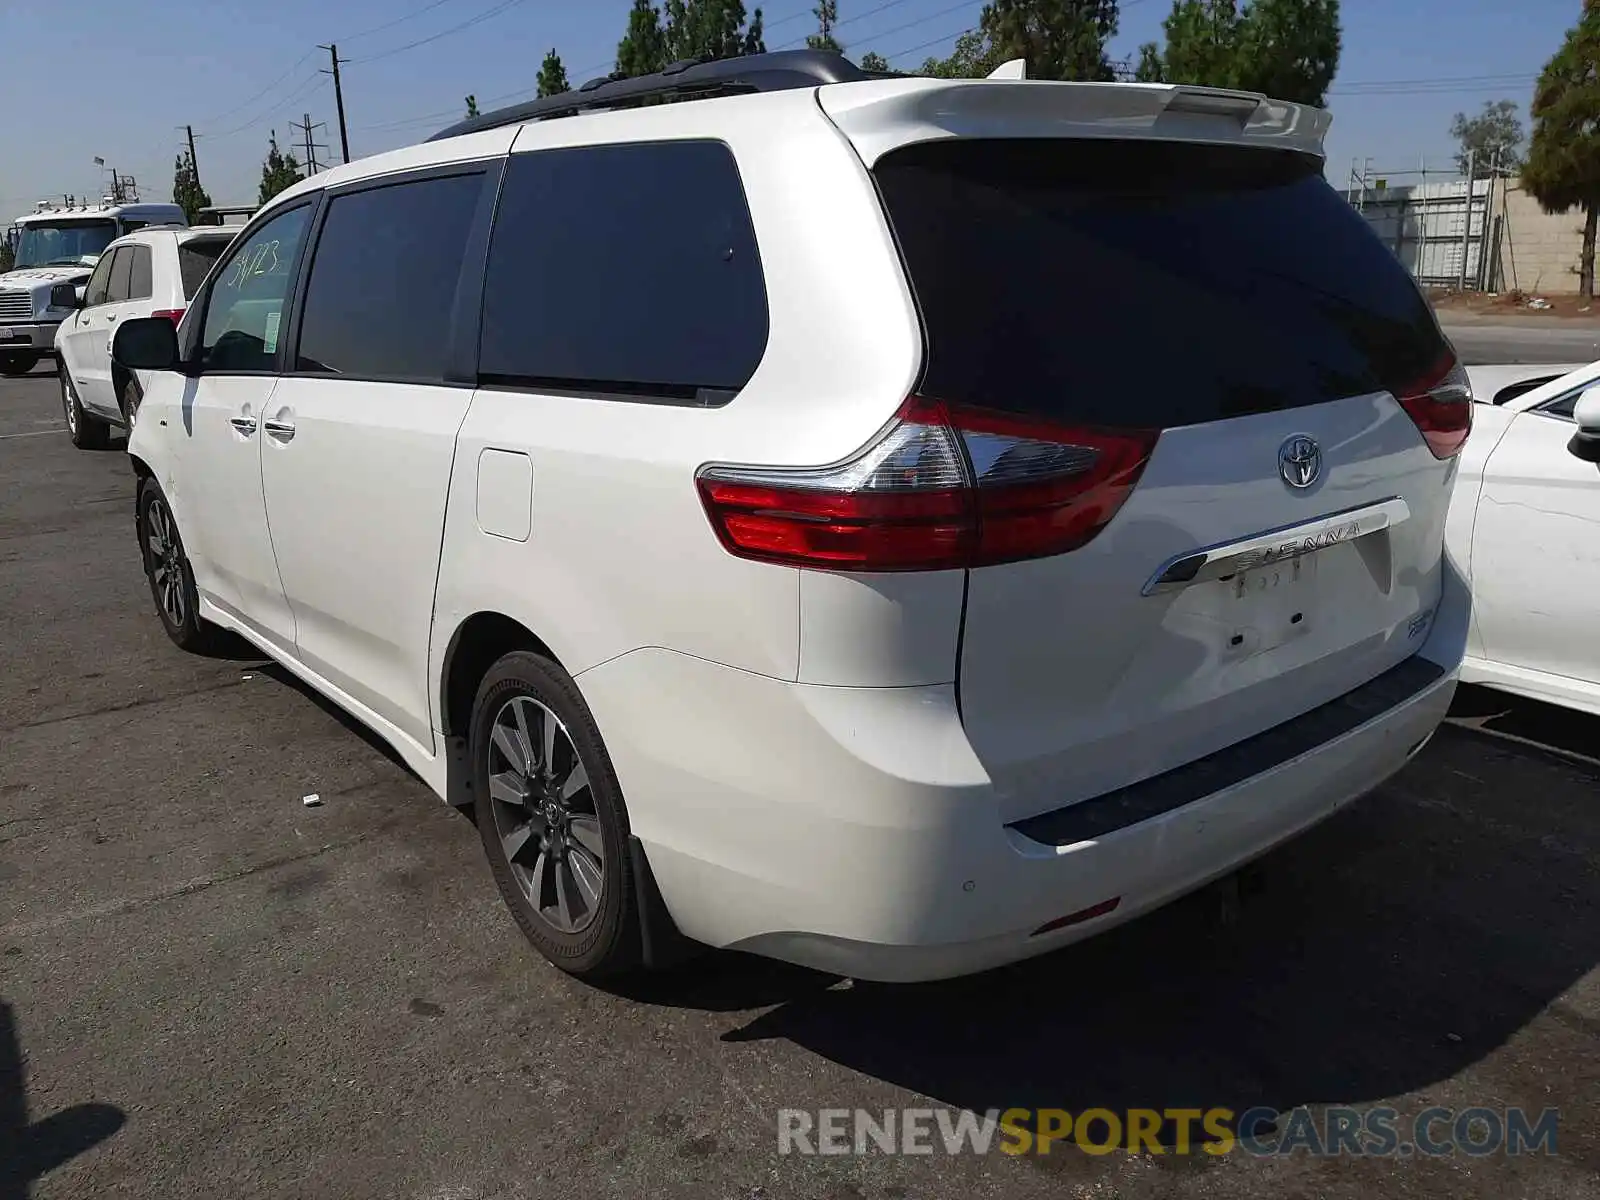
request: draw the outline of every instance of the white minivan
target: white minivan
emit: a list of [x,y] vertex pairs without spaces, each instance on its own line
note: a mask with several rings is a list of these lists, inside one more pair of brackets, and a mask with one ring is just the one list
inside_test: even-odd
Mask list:
[[1238,867],[1382,783],[1423,747],[1447,710],[1462,657],[1469,598],[1442,546],[1446,506],[1473,405],[1451,348],[1404,268],[1322,177],[1326,113],[1249,94],[1184,86],[884,77],[822,52],[796,51],[672,68],[477,117],[418,145],[321,172],[274,199],[238,235],[182,321],[127,321],[115,336],[119,363],[151,374],[129,448],[140,478],[136,526],[159,617],[181,647],[233,629],[375,730],[445,799],[472,807],[496,882],[529,940],[562,969],[588,976],[659,962],[684,944],[736,948],[874,980],[959,975],[1047,951],[1122,922]]

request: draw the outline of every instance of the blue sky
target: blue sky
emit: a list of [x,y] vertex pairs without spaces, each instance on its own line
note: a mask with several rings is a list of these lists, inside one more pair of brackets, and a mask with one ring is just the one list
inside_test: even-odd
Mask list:
[[[217,203],[253,201],[270,128],[284,145],[299,138],[290,125],[310,112],[325,161],[339,161],[333,92],[318,43],[339,43],[352,156],[358,157],[420,140],[462,112],[462,97],[473,91],[485,107],[531,95],[542,54],[557,47],[575,82],[609,71],[630,0],[216,0],[201,7],[148,6],[110,0],[23,4],[1,2],[0,42],[11,118],[0,133],[0,218],[20,213],[40,197],[103,191],[95,156],[138,178],[146,199],[167,199],[184,123],[195,126],[202,178]],[[1580,0],[1344,0],[1344,53],[1330,103],[1336,117],[1329,143],[1329,177],[1341,185],[1358,155],[1391,176],[1420,164],[1449,169],[1451,114],[1505,96],[1527,106],[1534,78],[1580,10]],[[945,50],[978,16],[980,0],[840,0],[840,37],[853,55],[874,49],[904,68]],[[1123,0],[1122,31],[1113,44],[1114,57],[1133,57],[1140,42],[1157,39],[1171,0]],[[769,49],[799,42],[813,28],[812,0],[770,0],[764,6]]]

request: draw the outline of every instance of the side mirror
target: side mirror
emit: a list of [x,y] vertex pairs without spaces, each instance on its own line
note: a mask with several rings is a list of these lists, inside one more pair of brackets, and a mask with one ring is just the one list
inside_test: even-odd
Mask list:
[[1569,452],[1582,461],[1600,464],[1600,385],[1584,390],[1574,409],[1574,417],[1579,428],[1568,444]]
[[121,366],[134,370],[165,371],[179,370],[181,366],[180,353],[174,324],[166,317],[133,318],[122,323],[115,332],[112,348],[112,359]]
[[50,307],[60,309],[76,309],[82,306],[83,289],[77,285],[70,283],[61,283],[53,286],[50,292]]

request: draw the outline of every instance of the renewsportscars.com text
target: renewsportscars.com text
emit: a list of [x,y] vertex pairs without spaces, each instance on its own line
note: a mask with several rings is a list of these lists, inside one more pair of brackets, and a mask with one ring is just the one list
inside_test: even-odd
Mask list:
[[1331,1107],[1317,1111],[1302,1106],[1284,1112],[1262,1106],[1238,1112],[1227,1108],[1111,1109],[992,1109],[983,1114],[945,1108],[779,1110],[777,1128],[779,1154],[812,1155],[1046,1154],[1071,1148],[1089,1154],[1127,1153],[1277,1156],[1301,1154],[1316,1157],[1390,1157],[1556,1153],[1558,1110],[1432,1107],[1407,1115],[1392,1107]]

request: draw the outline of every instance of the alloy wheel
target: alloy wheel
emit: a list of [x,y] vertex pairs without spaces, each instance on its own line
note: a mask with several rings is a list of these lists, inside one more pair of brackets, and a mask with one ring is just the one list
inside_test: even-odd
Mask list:
[[595,921],[604,893],[606,868],[602,834],[585,765],[566,728],[552,710],[533,697],[521,694],[503,704],[493,719],[488,751],[487,778],[496,832],[514,877],[540,918],[561,934],[578,934]]
[[78,432],[78,411],[72,395],[70,386],[63,373],[61,384],[61,390],[66,422],[70,433],[75,436]]
[[187,606],[183,579],[181,550],[173,521],[163,500],[158,497],[151,500],[146,509],[145,526],[148,567],[163,613],[174,628],[183,627],[187,616]]

